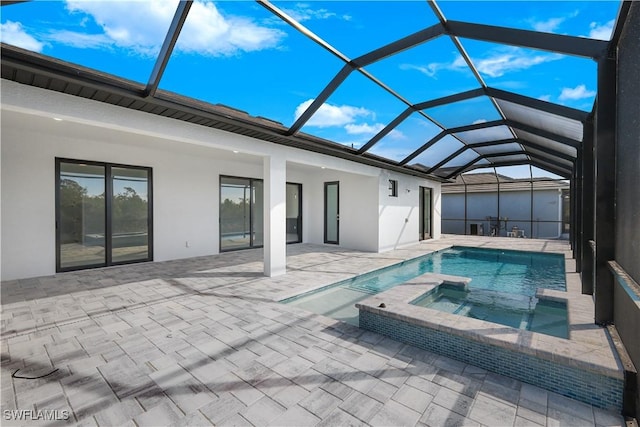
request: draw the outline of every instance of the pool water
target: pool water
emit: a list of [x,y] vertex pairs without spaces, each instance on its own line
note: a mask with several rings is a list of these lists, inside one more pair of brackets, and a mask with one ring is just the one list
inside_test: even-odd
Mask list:
[[[481,308],[496,311],[513,307],[535,309],[540,302],[535,297],[537,287],[558,290],[566,290],[564,263],[564,255],[556,254],[463,247],[453,247],[367,273],[296,297],[281,301],[317,313],[358,326],[358,311],[354,304],[374,294],[381,292],[428,272],[468,277],[472,279],[468,286],[469,291],[463,299],[479,298],[473,310],[463,308],[457,313],[462,315],[479,313]],[[445,307],[460,296],[439,298],[441,306]],[[493,306],[480,296],[494,295],[493,301],[502,303]],[[494,320],[484,319],[498,323],[498,316],[493,315]],[[516,320],[509,320],[509,325],[515,324]],[[435,297],[433,308],[438,309]],[[451,312],[449,307],[441,310]],[[505,314],[505,318],[514,317]]]
[[411,303],[413,304],[441,311],[509,326],[518,329],[528,330],[562,338],[568,338],[568,331],[566,303],[547,300],[539,300],[532,296],[500,293],[483,289],[466,290],[459,287],[443,284]]

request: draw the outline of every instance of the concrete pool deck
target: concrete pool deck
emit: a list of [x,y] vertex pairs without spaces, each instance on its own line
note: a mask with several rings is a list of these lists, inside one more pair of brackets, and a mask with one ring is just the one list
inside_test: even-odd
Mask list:
[[[271,278],[262,276],[261,250],[249,250],[199,258],[98,269],[2,283],[2,401],[3,425],[44,425],[43,421],[24,421],[42,411],[60,417],[59,425],[316,425],[625,425],[622,417],[551,392],[318,315],[273,301],[453,245],[559,252],[569,251],[565,241],[461,236],[446,236],[386,253],[366,253],[333,247],[301,244],[288,246],[287,275]],[[610,344],[599,337],[605,331],[592,324],[591,298],[580,295],[581,313],[572,319],[572,341],[592,344],[592,360],[615,360]],[[31,410],[16,422],[10,410]]]

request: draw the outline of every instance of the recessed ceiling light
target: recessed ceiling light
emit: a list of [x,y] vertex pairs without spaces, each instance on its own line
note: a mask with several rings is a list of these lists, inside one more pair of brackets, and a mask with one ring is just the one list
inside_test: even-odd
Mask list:
[[322,166],[321,169],[326,169],[326,167]]
[[234,153],[236,154],[240,152],[236,150],[233,150],[233,154]]
[[53,120],[58,121],[63,121],[63,119],[56,117],[54,117]]

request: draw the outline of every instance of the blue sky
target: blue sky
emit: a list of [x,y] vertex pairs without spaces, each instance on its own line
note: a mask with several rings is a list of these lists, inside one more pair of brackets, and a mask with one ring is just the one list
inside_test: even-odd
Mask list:
[[[196,2],[193,6],[159,87],[208,102],[227,105],[257,116],[263,116],[290,126],[342,67],[343,62],[278,18],[261,5],[250,1],[220,1],[216,2]],[[4,42],[143,83],[147,81],[177,4],[176,0],[148,1],[37,1],[2,7],[1,29]],[[273,1],[276,6],[351,59],[438,22],[426,1]],[[596,91],[596,64],[591,60],[464,39],[459,39],[489,86],[589,111],[592,107]],[[619,1],[518,2],[442,1],[437,4],[448,19],[608,40],[619,8]],[[365,70],[412,104],[479,87],[450,38],[443,36],[367,66]],[[360,73],[354,71],[303,128],[304,132],[357,148],[361,146],[405,109],[406,105]],[[415,113],[371,149],[372,153],[399,161],[440,131],[439,127]],[[500,118],[486,98],[477,99],[426,112],[446,127]],[[420,161],[427,165],[447,151],[455,152],[453,144],[436,144]]]

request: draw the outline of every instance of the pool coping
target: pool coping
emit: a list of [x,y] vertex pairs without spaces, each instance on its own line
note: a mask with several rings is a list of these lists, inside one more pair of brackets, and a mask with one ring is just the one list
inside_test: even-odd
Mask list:
[[[407,323],[440,331],[518,352],[618,379],[624,379],[624,372],[621,364],[615,359],[616,366],[591,359],[583,347],[572,348],[570,339],[565,339],[477,319],[453,314],[417,305],[410,303],[443,283],[452,283],[431,273],[426,273],[412,280],[370,297],[356,304],[357,309],[402,321]],[[554,296],[559,299],[560,292],[554,291]],[[566,299],[569,307],[572,301]]]

